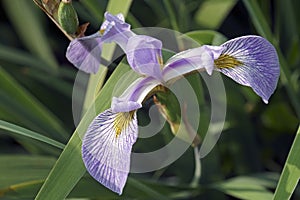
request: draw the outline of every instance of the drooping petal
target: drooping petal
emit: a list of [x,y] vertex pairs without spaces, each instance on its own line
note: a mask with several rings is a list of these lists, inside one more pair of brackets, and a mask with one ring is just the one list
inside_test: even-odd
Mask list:
[[71,41],[67,49],[66,56],[69,61],[76,67],[80,70],[81,70],[87,73],[95,73],[99,70],[101,54],[102,44],[101,34],[98,32],[94,34],[89,36],[78,38],[75,39]]
[[113,112],[128,112],[133,110],[137,110],[138,108],[142,107],[142,103],[151,90],[161,83],[160,81],[152,77],[147,77],[145,78],[141,77],[132,83],[123,93],[120,97],[113,97],[111,107]]
[[106,11],[105,16],[106,19],[101,26],[100,31],[92,35],[84,37],[74,39],[70,44],[67,50],[66,55],[67,59],[76,67],[81,70],[87,73],[95,73],[99,70],[102,46],[103,42],[104,43],[116,42],[124,51],[128,40],[131,36],[135,35],[130,29],[130,25],[124,22],[124,18],[122,14],[119,14],[115,16],[107,12]]
[[218,58],[223,50],[223,47],[204,45],[203,46],[196,48],[190,49],[179,53],[171,57],[167,62],[164,67],[162,72],[164,81],[168,82],[167,81],[177,77],[191,72],[196,70],[205,69],[209,75],[211,75],[214,68],[214,60]]
[[126,45],[128,41],[129,38],[135,35],[130,29],[131,25],[127,23],[124,21],[124,17],[121,13],[115,16],[107,12],[104,14],[106,20],[103,23],[100,28],[100,32],[103,32],[102,38],[103,42],[109,43],[112,42],[116,42],[125,52]]
[[142,104],[138,102],[134,101],[126,100],[121,98],[113,97],[111,106],[113,111],[120,112],[128,112],[134,110],[136,110],[142,107]]
[[132,69],[139,73],[143,75],[150,76],[151,76],[159,80],[162,80],[161,72],[162,60],[162,55],[161,53],[162,45],[161,41],[152,37],[143,35],[138,35],[131,37],[128,41],[126,48],[127,60]]
[[268,103],[268,100],[273,93],[276,87],[278,80],[280,72],[278,59],[276,51],[272,44],[265,39],[259,36],[244,36],[228,41],[221,46],[225,47],[225,48],[221,55],[215,62],[216,69],[220,71],[227,76],[231,78],[240,84],[251,87],[257,95],[261,97],[265,103]]
[[82,147],[82,158],[87,169],[91,176],[106,187],[115,192],[121,194],[127,179],[130,167],[130,158],[132,147],[136,141],[138,133],[138,126],[135,112],[125,113],[114,113],[110,108],[96,117],[90,125],[84,137]]

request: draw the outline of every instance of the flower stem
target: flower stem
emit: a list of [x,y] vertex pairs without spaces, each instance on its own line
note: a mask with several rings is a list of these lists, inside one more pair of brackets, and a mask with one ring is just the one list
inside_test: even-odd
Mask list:
[[196,147],[195,145],[194,150],[195,165],[194,176],[192,182],[190,184],[191,187],[197,187],[199,182],[199,180],[201,176],[201,164],[199,150],[197,145]]

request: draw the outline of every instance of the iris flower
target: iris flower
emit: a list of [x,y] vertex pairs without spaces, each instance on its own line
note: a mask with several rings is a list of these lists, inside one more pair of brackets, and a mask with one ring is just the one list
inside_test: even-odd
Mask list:
[[216,70],[231,78],[239,84],[251,87],[258,96],[260,96],[266,104],[276,87],[279,75],[279,65],[276,51],[272,45],[266,40],[259,36],[245,36],[230,40],[219,46],[214,46],[206,45],[181,52],[173,56],[164,63],[162,59],[162,42],[152,37],[144,35],[136,35],[130,29],[130,25],[124,22],[124,18],[121,14],[114,16],[108,13],[105,14],[106,19],[102,25],[100,31],[90,36],[79,38],[71,42],[67,52],[68,59],[77,67],[81,70],[95,73],[99,67],[100,62],[101,46],[103,42],[115,42],[124,50],[128,62],[132,69],[142,76],[135,81],[118,97],[113,97],[111,107],[98,115],[90,124],[83,139],[82,150],[82,157],[88,172],[99,182],[116,193],[121,194],[126,182],[130,168],[130,158],[132,147],[136,141],[138,136],[138,125],[136,111],[141,108],[144,99],[160,85],[167,87],[173,82],[171,81],[194,71],[205,71],[210,75]]

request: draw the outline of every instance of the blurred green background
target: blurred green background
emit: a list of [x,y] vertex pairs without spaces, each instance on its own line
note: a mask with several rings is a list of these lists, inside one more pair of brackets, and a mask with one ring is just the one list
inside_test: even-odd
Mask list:
[[[191,147],[182,157],[171,165],[156,172],[141,174],[131,174],[123,196],[119,197],[94,181],[86,174],[71,192],[68,198],[118,199],[201,199],[260,199],[269,198],[274,191],[296,133],[299,122],[300,91],[299,87],[300,61],[299,39],[300,35],[300,13],[296,11],[300,6],[298,0],[267,0],[255,1],[221,0],[132,0],[126,20],[133,28],[154,26],[173,29],[183,33],[202,30],[196,37],[200,43],[212,44],[221,36],[229,39],[243,35],[258,34],[273,42],[280,51],[281,63],[283,67],[278,87],[267,105],[249,88],[243,87],[223,76],[226,89],[227,100],[226,127],[213,151],[201,161],[202,171],[200,180],[192,186],[195,162]],[[0,199],[33,199],[62,151],[63,145],[67,143],[75,129],[72,113],[72,90],[77,71],[65,58],[65,51],[70,41],[43,12],[30,0],[0,0],[0,149]],[[90,22],[86,34],[95,33],[102,22],[104,13],[108,4],[108,0],[79,0],[73,2],[81,23]],[[159,136],[152,141],[137,143],[135,148],[142,151],[158,143],[165,144]],[[291,198],[300,199],[299,186]],[[163,132],[169,132],[169,127],[165,127]],[[36,137],[43,142],[32,138]],[[48,139],[41,137],[46,135]]]

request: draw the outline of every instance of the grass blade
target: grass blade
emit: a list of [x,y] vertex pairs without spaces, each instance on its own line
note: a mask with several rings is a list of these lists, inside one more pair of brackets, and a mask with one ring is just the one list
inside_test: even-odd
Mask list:
[[[26,47],[33,53],[37,55],[47,63],[52,69],[54,72],[58,67],[58,65],[55,58],[53,54],[47,37],[39,20],[34,13],[35,11],[32,2],[27,1],[9,0],[2,1],[3,5],[9,16],[19,35]],[[24,19],[26,19],[26,23],[24,23]]]
[[238,1],[236,0],[212,0],[208,1],[205,1],[202,3],[195,16],[195,21],[196,19],[197,23],[207,28],[212,29],[216,29],[220,26],[236,3]]
[[300,176],[300,158],[299,154],[300,150],[300,126],[299,126],[293,143],[288,156],[280,178],[274,195],[273,200],[275,200],[290,199],[290,198],[294,191],[298,183]]
[[[28,120],[29,123],[34,123],[38,128],[42,132],[46,134],[50,137],[56,138],[62,140],[67,139],[69,136],[63,127],[59,119],[53,114],[42,104],[15,80],[2,68],[0,68],[0,94],[3,98],[0,99],[0,102],[7,100],[7,101],[0,105],[5,105],[2,109],[6,110],[11,104],[12,113],[16,113],[14,114],[19,117],[19,121],[21,122]],[[0,112],[0,116],[4,119],[7,117]]]
[[0,129],[2,129],[10,132],[37,140],[48,144],[58,148],[63,149],[65,145],[59,142],[47,137],[40,134],[24,128],[10,123],[2,120],[0,120]]

